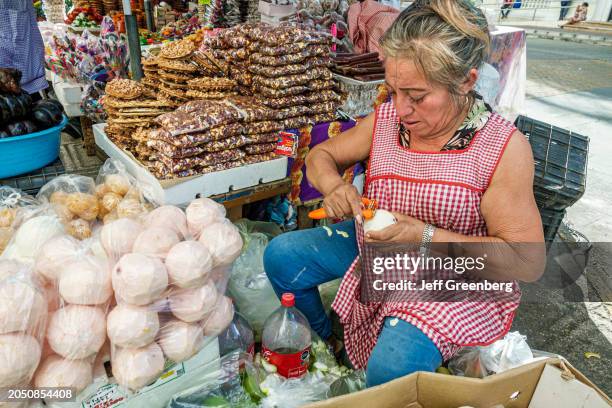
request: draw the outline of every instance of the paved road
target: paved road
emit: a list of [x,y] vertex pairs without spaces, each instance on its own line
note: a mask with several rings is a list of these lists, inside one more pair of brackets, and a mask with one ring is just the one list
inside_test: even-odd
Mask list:
[[[537,298],[537,302],[524,301],[518,311],[513,328],[526,335],[531,348],[561,354],[605,391],[608,395],[612,395],[612,346],[612,209],[612,47],[588,45],[555,40],[527,38],[527,99],[524,112],[527,116],[589,136],[591,140],[588,166],[587,189],[583,197],[568,210],[567,223],[585,235],[589,240],[596,243],[590,253],[586,276],[574,281],[570,280],[555,290],[543,290],[537,285],[521,285],[526,298]],[[551,269],[567,263],[553,255],[549,256],[548,277]],[[585,359],[584,352],[597,352],[602,358]],[[587,302],[593,298],[603,300],[599,302]]]

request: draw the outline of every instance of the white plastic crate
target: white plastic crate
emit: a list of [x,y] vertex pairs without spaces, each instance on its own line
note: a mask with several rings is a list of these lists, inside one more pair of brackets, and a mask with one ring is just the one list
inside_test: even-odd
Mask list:
[[378,95],[378,88],[380,84],[384,83],[384,80],[371,81],[367,82],[360,81],[340,75],[334,73],[334,77],[338,82],[341,90],[347,94],[347,99],[340,109],[345,113],[354,118],[367,115],[373,111],[373,105],[375,102]]

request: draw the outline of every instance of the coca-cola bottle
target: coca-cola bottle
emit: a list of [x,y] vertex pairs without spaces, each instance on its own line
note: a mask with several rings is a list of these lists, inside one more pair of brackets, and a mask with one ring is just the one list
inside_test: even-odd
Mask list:
[[229,325],[219,336],[220,355],[222,356],[234,350],[240,350],[254,356],[254,336],[252,328],[246,319],[239,313],[235,311],[233,319]]
[[262,356],[267,362],[276,366],[278,374],[288,378],[300,377],[307,372],[310,356],[311,340],[310,327],[306,318],[295,306],[295,296],[291,293],[284,293],[281,298],[281,306],[268,317],[265,322],[262,337]]

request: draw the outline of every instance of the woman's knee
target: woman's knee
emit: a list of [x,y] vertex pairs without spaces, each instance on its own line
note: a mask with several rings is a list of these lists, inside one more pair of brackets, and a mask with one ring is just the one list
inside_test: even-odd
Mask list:
[[278,236],[270,241],[265,250],[263,260],[264,264],[264,268],[268,277],[275,287],[280,287],[286,289],[291,289],[286,287],[286,283],[290,282],[295,269],[304,263],[307,254],[301,253],[298,241],[294,236],[297,232],[290,232]]
[[[368,387],[378,385],[418,371],[434,371],[442,362],[442,357],[433,342],[424,335],[419,329],[408,323],[398,319],[387,318],[379,339],[370,356],[366,370],[366,379]],[[388,323],[396,320],[395,325]]]

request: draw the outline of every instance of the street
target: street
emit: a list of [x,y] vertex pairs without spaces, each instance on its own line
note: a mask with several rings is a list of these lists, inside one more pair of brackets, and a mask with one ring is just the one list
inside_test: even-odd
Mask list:
[[[557,290],[544,290],[536,284],[521,284],[525,297],[539,300],[521,303],[512,329],[526,335],[531,348],[561,354],[608,394],[612,396],[612,373],[609,369],[612,361],[612,244],[612,160],[612,47],[590,45],[554,40],[527,38],[527,99],[524,112],[528,116],[590,137],[587,186],[584,196],[567,211],[566,224],[585,236],[594,244],[588,256],[587,273]],[[549,256],[547,274],[560,264],[558,254]],[[585,352],[597,353],[598,357],[586,358]],[[555,249],[561,253],[560,243]]]

